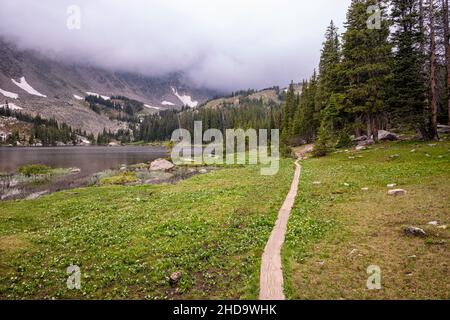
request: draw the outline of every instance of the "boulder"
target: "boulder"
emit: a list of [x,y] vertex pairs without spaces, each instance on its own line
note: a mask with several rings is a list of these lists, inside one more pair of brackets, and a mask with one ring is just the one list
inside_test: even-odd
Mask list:
[[425,237],[427,235],[425,231],[423,229],[412,226],[409,226],[404,229],[405,234],[411,236]]
[[402,189],[393,189],[388,191],[388,195],[393,196],[397,196],[406,195],[407,193],[407,191]]
[[175,166],[174,164],[164,159],[157,159],[153,161],[152,161],[150,165],[150,171],[168,171],[172,170]]
[[386,141],[386,140],[390,141],[394,141],[399,139],[397,135],[388,131],[383,130],[379,130],[378,133],[378,140],[381,141]]

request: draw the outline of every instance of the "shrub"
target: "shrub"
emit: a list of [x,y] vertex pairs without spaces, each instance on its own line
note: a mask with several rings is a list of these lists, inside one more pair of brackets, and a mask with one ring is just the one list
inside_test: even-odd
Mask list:
[[51,172],[52,168],[48,166],[39,164],[33,164],[31,165],[27,165],[23,166],[18,169],[18,172],[28,177],[35,175],[43,175],[48,174]]
[[353,142],[349,135],[346,133],[345,133],[341,135],[340,136],[336,145],[336,148],[344,148],[351,147],[353,144]]
[[139,180],[135,172],[125,171],[126,172],[122,172],[118,175],[110,177],[108,177],[100,179],[100,184],[103,185],[124,185],[126,184],[135,182]]

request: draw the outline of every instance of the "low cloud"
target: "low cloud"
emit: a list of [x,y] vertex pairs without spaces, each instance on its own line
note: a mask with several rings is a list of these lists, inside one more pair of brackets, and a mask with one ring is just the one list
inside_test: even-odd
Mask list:
[[[291,81],[309,77],[318,62],[324,31],[332,18],[341,27],[350,0],[301,0],[132,0],[128,1],[114,0],[41,0],[1,0],[0,21],[0,35],[26,49],[35,49],[51,56],[120,71],[131,71],[153,76],[174,72],[183,72],[196,84],[216,89],[231,90],[250,88],[261,88],[273,85],[285,85]],[[72,31],[67,28],[67,8],[72,5],[80,7],[81,29]]]

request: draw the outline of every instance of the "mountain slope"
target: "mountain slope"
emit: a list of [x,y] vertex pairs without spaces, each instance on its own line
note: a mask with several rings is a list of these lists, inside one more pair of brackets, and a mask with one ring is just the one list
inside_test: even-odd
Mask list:
[[52,117],[61,122],[65,122],[74,127],[91,132],[97,133],[105,128],[109,130],[116,130],[126,125],[117,121],[112,121],[105,116],[97,114],[88,108],[83,100],[88,93],[101,95],[105,97],[116,95],[125,96],[143,102],[146,106],[147,112],[154,112],[158,110],[170,108],[181,108],[185,103],[193,107],[204,102],[218,94],[214,91],[195,87],[188,84],[180,74],[172,74],[160,77],[149,77],[131,73],[110,71],[84,65],[70,64],[56,60],[50,59],[37,52],[20,50],[14,45],[0,39],[0,104],[7,102],[12,102],[28,113],[41,115],[48,118]]

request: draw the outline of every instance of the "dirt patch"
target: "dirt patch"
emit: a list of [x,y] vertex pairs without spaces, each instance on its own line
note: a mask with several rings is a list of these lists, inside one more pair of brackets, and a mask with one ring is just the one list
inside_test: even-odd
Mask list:
[[8,253],[18,251],[27,248],[29,245],[29,241],[25,239],[25,237],[21,235],[7,235],[9,236],[4,236],[0,237],[0,252],[4,252]]

